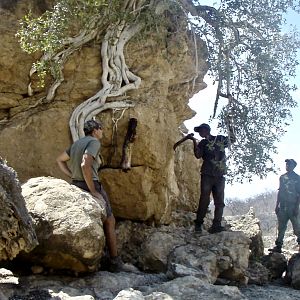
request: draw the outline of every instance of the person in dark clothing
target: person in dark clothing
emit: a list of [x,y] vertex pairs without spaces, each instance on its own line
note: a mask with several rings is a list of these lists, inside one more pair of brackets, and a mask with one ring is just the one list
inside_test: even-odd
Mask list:
[[100,164],[100,156],[99,158],[101,144],[100,143],[103,133],[103,129],[100,123],[93,120],[90,120],[84,123],[84,130],[85,136],[75,142],[57,158],[57,162],[62,172],[72,179],[72,183],[82,189],[87,191],[96,198],[105,201],[106,211],[107,217],[103,224],[105,234],[110,257],[110,271],[121,271],[124,269],[124,265],[121,259],[117,254],[117,243],[115,229],[115,220],[108,197],[99,179],[98,172]]
[[229,137],[221,135],[214,136],[210,134],[211,129],[208,124],[203,123],[199,126],[194,128],[194,131],[199,133],[200,137],[203,138],[199,143],[192,135],[190,138],[193,142],[194,146],[194,154],[197,159],[203,158],[203,163],[201,169],[201,191],[197,215],[195,222],[195,231],[201,233],[202,231],[202,227],[205,215],[206,215],[210,200],[210,195],[212,192],[215,207],[213,223],[211,228],[209,230],[210,233],[222,232],[225,228],[221,226],[221,222],[223,214],[224,205],[224,196],[225,180],[224,176],[226,173],[226,159],[225,150],[230,144],[235,142],[235,137],[232,129],[230,125],[230,132]]
[[290,220],[292,224],[294,233],[297,237],[297,242],[299,246],[299,253],[300,251],[300,231],[299,214],[300,192],[300,176],[294,172],[294,168],[295,168],[297,164],[295,160],[291,159],[286,159],[286,171],[288,172],[280,176],[280,182],[275,210],[277,216],[278,222],[278,233],[274,248],[268,250],[272,252],[277,252],[281,253],[283,242],[284,237],[287,226],[288,221]]

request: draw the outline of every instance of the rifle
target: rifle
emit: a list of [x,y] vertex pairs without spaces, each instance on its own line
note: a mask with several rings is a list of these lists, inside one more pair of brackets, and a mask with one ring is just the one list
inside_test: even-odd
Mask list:
[[178,146],[182,143],[194,136],[194,133],[191,133],[187,135],[175,143],[173,147],[174,151],[175,151]]

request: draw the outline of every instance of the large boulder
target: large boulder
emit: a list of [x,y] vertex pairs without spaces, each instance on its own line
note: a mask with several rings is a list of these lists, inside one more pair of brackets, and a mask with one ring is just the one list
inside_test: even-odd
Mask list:
[[102,221],[105,216],[105,208],[104,203],[91,196],[90,194],[70,184],[63,180],[49,177],[39,177],[31,179],[22,186],[22,192],[25,199],[28,210],[34,221],[34,227],[38,237],[39,245],[25,258],[36,264],[41,264],[49,268],[71,270],[75,272],[86,272],[96,270],[103,253],[105,243],[105,239]]
[[264,249],[263,238],[261,229],[259,219],[256,218],[253,208],[250,209],[246,215],[229,216],[225,217],[226,222],[231,226],[231,230],[236,231],[240,231],[244,232],[247,237],[251,239],[250,249],[251,253],[250,255],[250,259],[257,259],[261,258],[264,254]]
[[174,277],[190,275],[188,269],[192,270],[192,275],[198,274],[197,276],[211,283],[215,283],[218,277],[226,279],[233,282],[237,282],[241,284],[247,284],[248,279],[246,275],[246,270],[248,266],[249,254],[249,247],[250,241],[242,232],[222,232],[217,234],[206,235],[198,236],[194,234],[187,236],[186,241],[189,241],[184,245],[178,245],[169,255],[168,263],[169,275]]
[[269,270],[263,265],[259,262],[257,261],[251,260],[250,259],[249,264],[247,271],[247,275],[249,279],[248,281],[248,285],[249,284],[263,285],[268,283],[269,281]]
[[247,283],[246,272],[248,265],[250,239],[241,232],[224,232],[217,234],[206,234],[198,235],[193,232],[193,228],[189,228],[170,226],[162,226],[158,228],[154,228],[146,225],[127,221],[118,225],[118,243],[121,248],[120,252],[124,260],[133,262],[144,270],[152,272],[167,272],[168,276],[172,278],[187,276],[196,276],[208,282],[213,283],[220,277],[241,283]]
[[300,289],[300,253],[297,253],[293,255],[288,262],[287,270],[285,278],[286,279],[288,283],[290,283],[292,287],[296,289]]
[[146,239],[142,245],[142,251],[140,259],[141,264],[145,268],[143,269],[158,272],[166,272],[167,268],[168,259],[172,251],[177,247],[181,245],[186,245],[185,240],[184,233],[179,234],[179,232],[153,231]]
[[[176,210],[184,211],[184,213],[188,214],[188,212],[197,210],[200,196],[200,176],[201,160],[196,159],[194,155],[193,144],[191,140],[188,140],[176,148],[175,155],[175,173],[177,180],[178,187],[180,192],[180,195],[174,199],[172,206],[173,206],[172,213]],[[188,135],[188,130],[183,126],[181,126],[181,131]]]
[[15,171],[7,165],[0,157],[0,229],[0,260],[10,260],[16,257],[19,252],[23,251],[28,252],[32,250],[38,243],[35,232],[33,228],[31,219],[26,208],[24,199],[21,192],[21,187]]
[[268,255],[263,256],[261,260],[262,264],[269,270],[269,279],[272,280],[281,278],[284,272],[286,271],[287,267],[287,260],[283,254],[274,252],[275,253],[271,253]]

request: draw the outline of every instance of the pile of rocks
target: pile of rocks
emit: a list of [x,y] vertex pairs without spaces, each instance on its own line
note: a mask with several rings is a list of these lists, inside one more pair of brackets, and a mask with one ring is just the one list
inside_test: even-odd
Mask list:
[[[9,223],[5,215],[0,215],[1,222],[6,221],[7,232],[11,232],[11,228],[21,228],[23,224],[31,224],[31,235],[26,232],[25,236],[37,237],[31,244],[31,249],[20,249],[21,253],[15,258],[15,252],[6,251],[7,256],[2,256],[0,266],[6,266],[0,272],[1,299],[148,299],[200,299],[204,297],[208,299],[247,299],[246,294],[251,291],[245,287],[249,284],[265,284],[282,277],[283,272],[286,271],[286,280],[293,288],[299,288],[299,278],[300,262],[299,255],[293,256],[288,265],[284,255],[275,253],[264,257],[261,229],[252,211],[239,218],[227,219],[227,231],[210,235],[205,229],[202,234],[195,233],[192,225],[193,213],[185,214],[184,224],[180,224],[180,213],[177,213],[173,223],[167,226],[154,227],[141,222],[119,221],[117,228],[119,252],[125,262],[135,265],[138,269],[130,273],[110,273],[102,269],[101,260],[105,255],[105,237],[103,233],[102,221],[105,217],[103,204],[88,194],[62,180],[49,177],[33,178],[22,186],[22,193],[14,193],[14,184],[6,185],[6,176],[1,176],[0,187],[6,192],[1,194],[1,199],[5,211],[12,208],[12,215],[19,211],[12,203],[12,194],[17,198],[19,207],[23,207],[23,213]],[[9,236],[3,229],[1,238],[6,237],[9,246]],[[208,217],[204,228],[208,228],[210,221]],[[20,269],[20,260],[24,267]],[[18,272],[14,268],[18,263]],[[4,174],[10,173],[8,168]],[[10,265],[13,272],[8,271]],[[7,263],[7,258],[13,262]],[[13,225],[18,221],[18,226]]]

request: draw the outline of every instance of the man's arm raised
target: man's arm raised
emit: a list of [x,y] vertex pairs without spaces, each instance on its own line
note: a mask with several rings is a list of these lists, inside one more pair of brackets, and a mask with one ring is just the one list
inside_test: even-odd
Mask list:
[[194,154],[197,159],[200,159],[203,155],[203,146],[201,142],[198,143],[196,138],[192,137],[191,140],[192,138],[194,150]]

